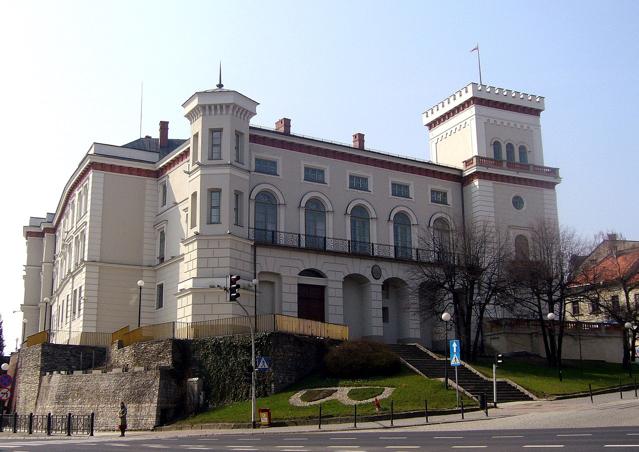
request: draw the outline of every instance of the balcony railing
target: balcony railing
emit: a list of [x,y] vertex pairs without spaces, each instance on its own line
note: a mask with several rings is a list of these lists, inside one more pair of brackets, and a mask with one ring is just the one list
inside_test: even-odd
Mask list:
[[536,165],[516,162],[511,162],[504,160],[498,160],[481,156],[476,156],[464,161],[464,169],[467,169],[479,166],[495,168],[501,168],[527,172],[552,177],[559,177],[559,169],[557,168]]
[[315,251],[321,251],[371,257],[430,263],[453,263],[459,261],[453,253],[430,249],[399,246],[325,237],[296,233],[250,228],[249,233],[249,238],[259,244],[301,249]]

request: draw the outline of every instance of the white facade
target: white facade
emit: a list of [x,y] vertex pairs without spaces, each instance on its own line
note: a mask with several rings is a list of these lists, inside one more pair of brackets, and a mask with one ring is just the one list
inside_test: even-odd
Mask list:
[[[182,106],[192,127],[188,140],[168,140],[168,124],[161,123],[159,139],[144,138],[122,146],[94,144],[68,182],[55,213],[43,218],[32,218],[24,230],[27,246],[24,311],[27,335],[49,328],[55,340],[82,332],[109,332],[138,323],[138,279],[145,282],[141,292],[141,324],[176,321],[193,322],[242,314],[223,289],[228,274],[239,274],[244,282],[258,279],[257,313],[276,313],[349,325],[351,338],[365,337],[392,342],[409,339],[431,344],[433,334],[431,321],[420,318],[410,278],[414,261],[431,259],[421,240],[435,227],[454,229],[465,223],[492,222],[513,239],[524,236],[536,220],[557,221],[555,185],[560,182],[557,169],[544,167],[539,116],[544,107],[543,98],[471,84],[422,114],[430,133],[430,147],[435,163],[387,155],[364,149],[362,134],[355,134],[353,147],[294,135],[286,118],[279,121],[275,130],[249,126],[259,104],[236,91],[219,89],[195,93]],[[253,308],[253,288],[242,288],[241,302]],[[494,142],[501,144],[504,160],[494,160]]]

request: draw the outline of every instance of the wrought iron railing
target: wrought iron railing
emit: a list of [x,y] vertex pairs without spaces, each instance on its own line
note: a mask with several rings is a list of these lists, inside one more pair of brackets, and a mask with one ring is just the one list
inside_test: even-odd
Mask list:
[[298,233],[249,228],[249,238],[259,244],[285,247],[317,251],[323,251],[381,258],[385,258],[428,263],[454,263],[458,261],[456,254],[439,250],[392,245],[310,235]]
[[69,413],[65,415],[53,415],[49,413],[45,415],[36,415],[32,413],[26,414],[16,414],[18,413],[4,414],[0,414],[0,432],[27,433],[27,434],[40,433],[44,433],[48,435],[53,435],[57,434],[70,436],[74,434],[85,434],[90,436],[94,435],[95,417],[94,413],[86,415],[80,415]]

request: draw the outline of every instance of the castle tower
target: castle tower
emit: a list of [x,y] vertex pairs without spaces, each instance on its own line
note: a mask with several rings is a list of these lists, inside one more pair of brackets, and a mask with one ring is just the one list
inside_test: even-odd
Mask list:
[[[248,232],[249,162],[249,121],[256,113],[257,102],[235,91],[224,89],[220,82],[217,89],[194,93],[183,105],[185,116],[191,123],[191,152],[188,179],[188,197],[186,233],[183,243],[185,258],[181,265],[178,301],[178,321],[198,321],[211,318],[213,312],[223,317],[242,314],[233,303],[226,302],[228,295],[223,289],[226,275],[239,274],[244,282],[253,278],[251,242],[247,240]],[[248,291],[243,291],[242,301],[247,303]]]
[[539,220],[558,224],[555,186],[560,182],[559,169],[545,166],[541,133],[540,115],[545,108],[544,97],[506,89],[471,83],[425,111],[422,116],[423,122],[429,131],[429,146],[431,158],[437,163],[462,168],[464,211],[466,224],[486,223],[499,226],[499,231],[513,242],[518,239],[520,243],[530,238],[529,231]]

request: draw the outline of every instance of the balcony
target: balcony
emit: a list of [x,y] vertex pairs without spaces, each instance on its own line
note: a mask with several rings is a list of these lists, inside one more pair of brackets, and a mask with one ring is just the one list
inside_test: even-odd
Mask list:
[[308,235],[304,234],[251,228],[249,232],[249,239],[262,245],[300,249],[317,252],[316,251],[364,257],[380,258],[415,262],[434,263],[457,262],[455,254],[431,249],[406,247],[325,237]]
[[476,156],[464,161],[464,170],[476,167],[483,167],[507,169],[550,177],[559,178],[559,169],[557,168],[514,162],[503,160],[498,160],[481,156]]

